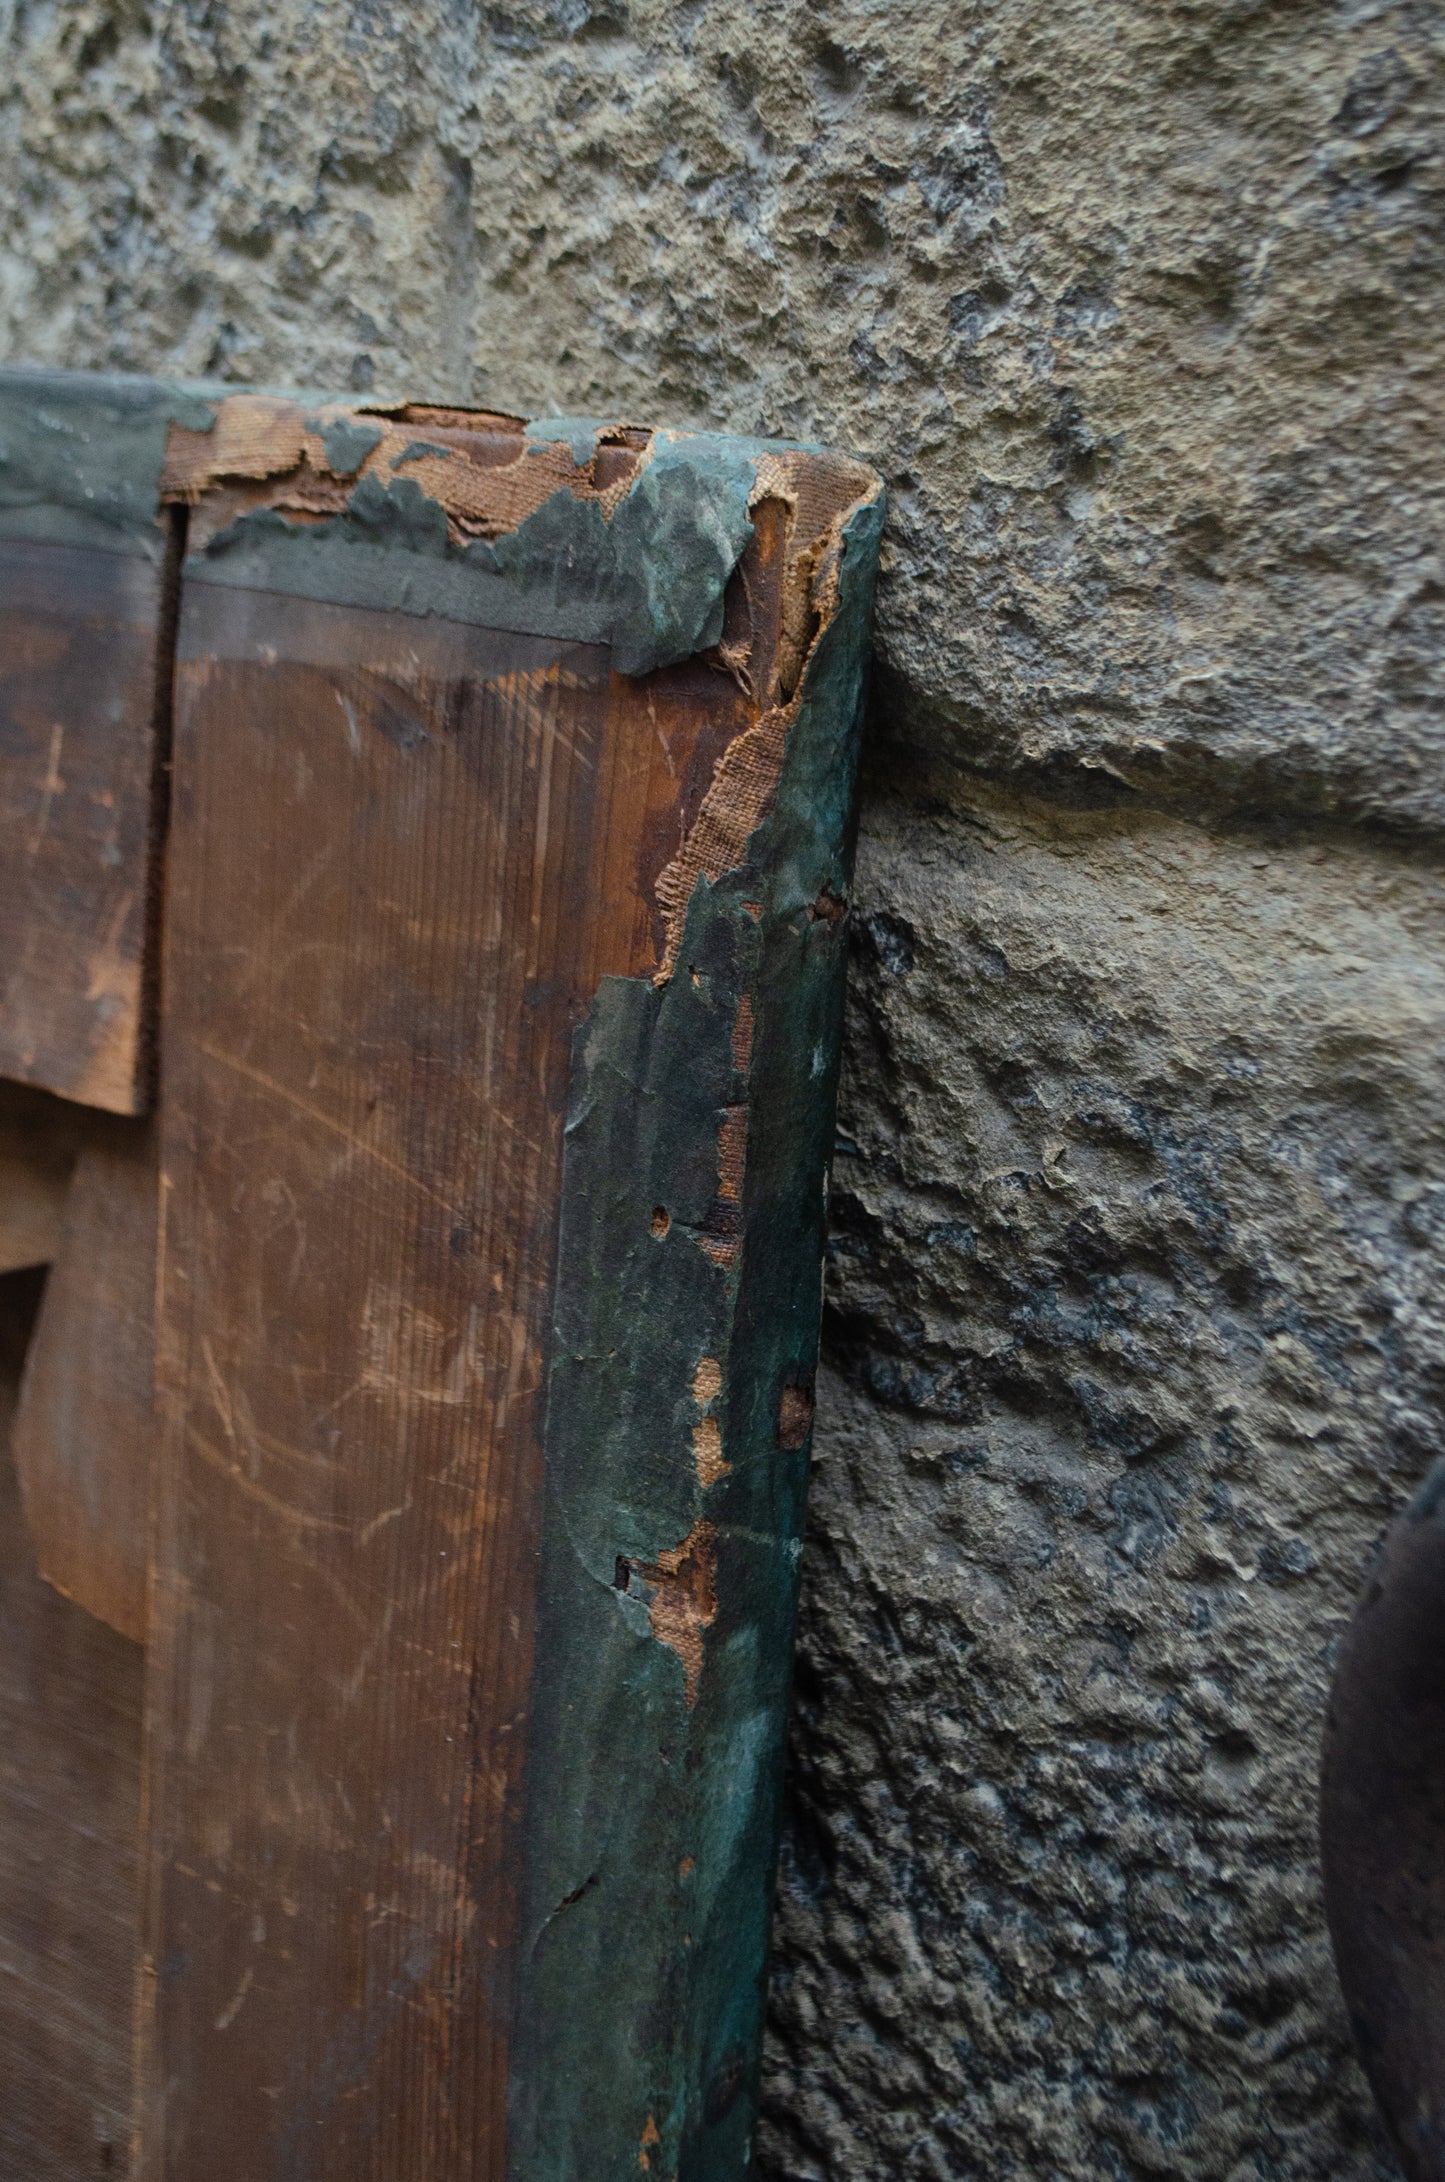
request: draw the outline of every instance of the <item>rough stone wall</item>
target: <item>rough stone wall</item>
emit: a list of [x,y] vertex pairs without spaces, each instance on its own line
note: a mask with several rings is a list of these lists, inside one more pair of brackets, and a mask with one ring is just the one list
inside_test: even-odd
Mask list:
[[1445,11],[1431,0],[469,0],[0,0],[0,354],[808,434],[875,458],[892,487],[836,1203],[830,1315],[762,2161],[771,2182],[993,2177],[1366,2182],[1392,2173],[1348,2052],[1320,1923],[1311,1802],[1330,1650],[1381,1525],[1443,1441],[1445,1190],[1441,477]]

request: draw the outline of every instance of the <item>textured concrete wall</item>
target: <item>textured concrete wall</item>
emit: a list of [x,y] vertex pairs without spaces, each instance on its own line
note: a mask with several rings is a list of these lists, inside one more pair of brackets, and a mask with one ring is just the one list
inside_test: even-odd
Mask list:
[[1444,575],[1439,557],[1445,12],[1428,0],[513,0],[72,0],[0,5],[0,352],[18,359],[155,368],[810,434],[873,456],[892,486],[838,1191],[832,1301],[776,1984],[765,2171],[776,2182],[1002,2176],[1361,2182],[1391,2173],[1347,2047],[1322,1935],[1311,1828],[1316,1746],[1332,1644],[1381,1524],[1443,1441],[1445,1211]]

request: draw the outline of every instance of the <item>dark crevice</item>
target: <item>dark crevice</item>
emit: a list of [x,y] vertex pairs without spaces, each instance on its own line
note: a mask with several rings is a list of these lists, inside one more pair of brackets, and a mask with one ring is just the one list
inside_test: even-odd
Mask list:
[[159,1093],[162,954],[166,856],[171,798],[176,653],[189,514],[187,506],[176,504],[162,510],[167,532],[156,632],[156,662],[153,704],[145,933],[142,968],[139,1048],[137,1062],[137,1093],[143,1110],[154,1108]]
[[1232,780],[1210,783],[1182,770],[1173,782],[1150,788],[1101,765],[1060,755],[1035,763],[990,763],[963,750],[925,746],[902,727],[888,726],[875,715],[865,737],[860,789],[863,805],[902,798],[966,823],[969,789],[1000,792],[1024,810],[1028,806],[1122,820],[1147,815],[1206,832],[1223,841],[1258,842],[1281,849],[1348,844],[1398,859],[1438,863],[1445,828],[1407,815],[1366,810],[1344,795],[1332,798],[1329,807],[1309,799],[1308,786],[1294,773],[1289,787],[1271,782],[1260,766],[1238,768]]

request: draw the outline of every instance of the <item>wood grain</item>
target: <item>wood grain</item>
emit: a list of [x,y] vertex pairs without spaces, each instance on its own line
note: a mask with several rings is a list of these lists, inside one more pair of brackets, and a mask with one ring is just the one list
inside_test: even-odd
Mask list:
[[150,1479],[154,1444],[154,1300],[158,1177],[153,1128],[147,1123],[115,1120],[81,1151],[69,1189],[57,1249],[28,1356],[11,1441],[40,1574],[80,1606],[137,1643],[145,1638]]
[[23,1348],[40,1286],[34,1274],[0,1279],[0,2175],[22,2182],[116,2182],[129,2168],[132,1997],[138,1937],[136,1850],[139,1803],[142,1652],[45,1585],[36,1572],[6,1443]]
[[0,539],[0,888],[0,1072],[93,1106],[127,1114],[142,1110],[148,1095],[144,1015],[156,746],[157,662],[167,576],[164,566],[136,554]]
[[147,2177],[221,2182],[500,2179],[541,1471],[539,1415],[571,1037],[603,975],[652,973],[663,927],[655,883],[705,797],[718,755],[756,716],[743,681],[702,660],[629,684],[597,649],[199,585],[182,612],[168,910],[159,1369],[165,1435],[156,1534],[148,1745],[152,1872],[145,2011]]

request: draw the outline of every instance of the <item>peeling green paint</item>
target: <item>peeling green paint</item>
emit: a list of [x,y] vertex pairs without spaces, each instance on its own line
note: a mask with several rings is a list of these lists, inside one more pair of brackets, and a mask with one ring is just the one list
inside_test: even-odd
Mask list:
[[339,478],[354,475],[384,436],[380,427],[343,416],[326,421],[313,417],[307,418],[307,428],[319,432],[328,468]]
[[[692,894],[677,973],[667,984],[609,979],[578,1035],[568,1126],[546,1444],[546,1505],[530,1774],[527,1906],[511,2080],[510,2182],[619,2182],[645,2171],[684,2182],[719,2182],[748,2173],[808,1452],[778,1443],[783,1388],[811,1380],[817,1352],[826,1164],[832,1126],[843,981],[844,924],[810,912],[825,888],[843,896],[869,606],[882,509],[877,501],[856,512],[847,531],[839,607],[812,660],[773,806],[738,869]],[[715,1526],[716,1614],[705,1630],[696,1705],[687,1709],[683,1665],[619,1576],[678,1547],[702,1520]],[[722,1110],[745,1099],[750,1110],[741,1250],[732,1267],[699,1247],[716,1191]],[[725,1474],[704,1488],[693,1457],[694,1379],[703,1356],[718,1360]],[[746,993],[756,1024],[747,1078],[734,1069],[733,1030]]]
[[[413,479],[361,477],[343,515],[302,527],[267,509],[246,514],[187,563],[187,577],[384,610],[429,614],[518,633],[611,644],[619,671],[636,676],[691,656],[721,637],[725,587],[753,533],[747,510],[759,456],[780,443],[658,432],[643,464],[611,514],[562,487],[511,532],[494,540],[450,541],[444,511]],[[574,456],[586,428],[553,419],[556,439],[575,431]]]
[[419,438],[409,442],[390,462],[393,472],[405,464],[430,456],[448,457],[450,450],[438,442]]
[[568,445],[575,465],[581,468],[592,459],[600,434],[618,429],[617,420],[553,416],[530,419],[525,430],[529,442],[543,444],[561,441]]
[[168,430],[173,421],[198,431],[210,429],[221,390],[171,384],[140,377],[7,368],[0,369],[0,537],[94,547],[160,561],[165,551],[165,535],[158,522],[160,482]]
[[720,439],[678,438],[659,432],[649,455],[609,523],[609,545],[621,595],[613,639],[619,669],[632,675],[670,664],[720,640],[725,586],[753,533],[747,507],[756,476],[755,454],[743,444]]

